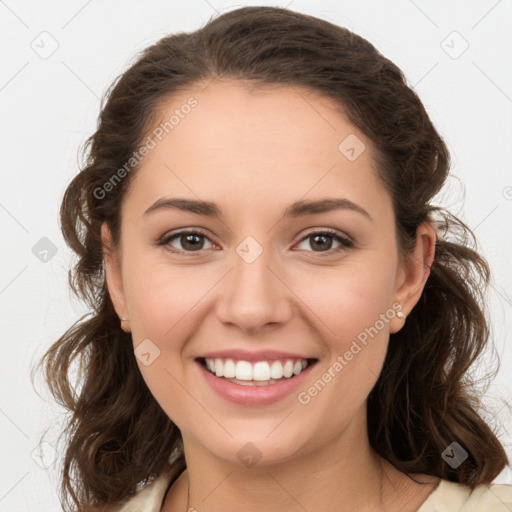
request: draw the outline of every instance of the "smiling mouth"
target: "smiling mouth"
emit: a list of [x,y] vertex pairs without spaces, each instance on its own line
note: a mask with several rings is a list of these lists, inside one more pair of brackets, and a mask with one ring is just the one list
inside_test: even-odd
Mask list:
[[197,360],[205,370],[218,378],[237,384],[245,386],[265,386],[292,379],[317,362],[318,360],[314,358],[304,359],[284,359],[265,361],[250,362],[243,360],[236,360],[228,358],[201,358],[197,358]]

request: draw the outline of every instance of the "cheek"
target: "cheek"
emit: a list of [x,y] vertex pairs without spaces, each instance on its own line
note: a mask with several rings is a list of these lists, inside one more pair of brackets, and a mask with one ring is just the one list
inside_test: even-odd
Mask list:
[[133,261],[130,273],[126,276],[125,293],[130,310],[130,314],[133,319],[132,326],[132,332],[138,336],[153,337],[160,341],[167,339],[175,332],[182,330],[183,319],[193,314],[194,308],[214,285],[218,279],[200,267],[184,267],[172,266],[168,263],[150,262],[146,263],[142,260],[137,262]]
[[303,305],[302,310],[322,333],[331,352],[344,352],[352,340],[359,338],[364,339],[364,333],[376,326],[379,332],[379,338],[387,338],[389,331],[389,320],[394,318],[395,311],[392,307],[395,291],[395,281],[396,265],[390,260],[387,264],[378,259],[374,262],[358,262],[352,265],[341,265],[337,268],[327,269],[319,269],[293,277],[288,274],[292,289]]
[[309,404],[305,409],[318,415],[331,416],[336,424],[343,423],[363,404],[381,372],[388,346],[390,323],[396,312],[393,306],[396,265],[391,257],[388,261],[376,258],[374,262],[366,261],[362,264],[340,266],[333,272],[316,272],[305,280],[296,279],[293,289],[307,307],[301,310],[311,310],[310,318],[319,333],[327,355],[317,375],[303,388],[300,403],[304,405]]
[[[362,407],[380,375],[386,355],[388,346],[390,322],[396,312],[391,306],[393,295],[392,281],[387,274],[373,273],[362,275],[352,271],[334,284],[331,278],[330,283],[316,280],[316,292],[303,299],[319,317],[315,324],[320,332],[327,356],[316,373],[299,391],[297,398],[304,416],[314,427],[319,438],[324,440],[337,435],[341,425],[347,424]],[[326,418],[325,423],[319,426],[316,418]]]
[[175,422],[180,429],[187,428],[189,418],[197,417],[198,412],[196,404],[184,390],[183,384],[186,380],[187,371],[194,361],[183,356],[188,347],[187,342],[199,324],[197,316],[201,303],[201,299],[211,286],[208,279],[189,269],[179,269],[153,262],[146,265],[141,262],[132,261],[132,270],[127,277],[125,291],[130,311],[132,335],[136,355],[143,350],[150,353],[150,364],[143,364],[142,359],[137,357],[140,371],[151,393],[171,420]]

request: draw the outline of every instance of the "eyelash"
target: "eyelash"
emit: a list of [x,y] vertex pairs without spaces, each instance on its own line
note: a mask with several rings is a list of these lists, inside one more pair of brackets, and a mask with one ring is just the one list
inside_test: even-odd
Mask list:
[[[348,238],[341,236],[338,231],[328,228],[307,233],[300,241],[300,243],[309,238],[319,235],[326,235],[341,244],[338,248],[330,249],[326,251],[306,251],[308,252],[312,252],[320,256],[328,256],[342,251],[354,247],[354,243]],[[166,246],[175,239],[185,235],[199,235],[209,239],[207,233],[198,228],[193,230],[186,230],[168,235],[164,235],[157,243],[158,246]],[[191,256],[199,254],[206,249],[201,249],[197,251],[188,251],[172,248],[170,246],[165,248],[171,252]]]

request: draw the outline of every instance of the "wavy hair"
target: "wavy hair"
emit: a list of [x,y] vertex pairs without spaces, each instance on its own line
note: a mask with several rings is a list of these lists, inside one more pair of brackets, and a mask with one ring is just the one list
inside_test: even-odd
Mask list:
[[[137,166],[105,194],[97,191],[129,161],[148,133],[162,103],[175,92],[217,78],[239,79],[256,85],[275,84],[304,87],[336,101],[351,122],[374,143],[377,172],[393,201],[399,250],[404,257],[410,256],[418,226],[425,221],[435,222],[437,234],[435,257],[422,296],[400,331],[391,335],[387,354],[380,377],[368,397],[368,433],[372,449],[402,472],[425,473],[471,486],[491,482],[508,463],[503,446],[479,412],[481,404],[468,371],[490,340],[483,292],[491,279],[488,264],[477,251],[474,234],[463,222],[443,208],[430,204],[449,174],[450,158],[446,145],[399,68],[379,52],[370,42],[345,28],[311,16],[276,7],[245,7],[220,15],[193,32],[173,34],[146,48],[109,88],[102,103],[97,129],[84,146],[85,161],[65,192],[60,211],[63,238],[76,255],[76,265],[70,270],[69,281],[74,292],[88,305],[90,313],[78,321],[50,347],[39,362],[55,400],[70,412],[64,433],[66,445],[61,478],[61,503],[77,511],[96,510],[129,497],[142,485],[166,470],[183,471],[185,463],[180,432],[149,392],[136,363],[130,336],[122,331],[106,287],[100,228],[105,221],[111,228],[115,245],[119,242],[120,206]],[[467,450],[469,456],[458,468],[451,468],[440,455],[455,440]],[[73,363],[79,365],[75,383],[70,377]]]

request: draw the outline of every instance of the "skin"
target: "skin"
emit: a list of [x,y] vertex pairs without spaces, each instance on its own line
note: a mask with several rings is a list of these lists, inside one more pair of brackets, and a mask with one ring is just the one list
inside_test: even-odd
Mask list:
[[[416,249],[407,262],[399,260],[391,199],[375,172],[371,141],[355,128],[333,101],[298,87],[276,86],[255,89],[239,81],[215,80],[206,87],[194,87],[167,100],[161,107],[161,119],[166,119],[193,94],[199,103],[144,159],[122,204],[121,247],[113,247],[107,225],[102,228],[108,288],[118,315],[128,320],[123,327],[132,333],[134,348],[148,338],[161,352],[149,366],[138,363],[148,387],[165,412],[180,427],[188,467],[166,495],[163,511],[186,510],[188,488],[190,484],[190,506],[201,512],[265,511],[417,510],[440,480],[426,475],[413,475],[418,483],[380,458],[370,447],[366,427],[366,400],[382,368],[390,335],[403,327],[405,321],[394,316],[317,396],[305,405],[298,402],[296,392],[271,405],[251,407],[233,404],[216,395],[206,383],[194,359],[209,351],[236,348],[252,350],[274,349],[309,355],[319,360],[301,390],[306,390],[347,350],[360,332],[371,326],[398,301],[407,315],[420,298],[435,252],[435,229],[428,223],[419,226]],[[286,207],[298,199],[346,198],[365,209],[372,219],[352,210],[339,210],[289,219],[281,218]],[[223,209],[223,220],[167,208],[144,216],[144,212],[162,196],[214,201]],[[208,234],[200,251],[190,250],[182,236],[164,246],[155,244],[166,233],[202,227]],[[354,240],[354,247],[333,251],[341,245],[333,239],[329,255],[307,234],[331,227]],[[337,147],[350,134],[355,134],[367,147],[355,161],[349,161]],[[252,236],[264,251],[250,264],[240,257],[235,248],[248,236]],[[254,467],[244,467],[236,453],[250,441],[261,452],[261,459]]]

